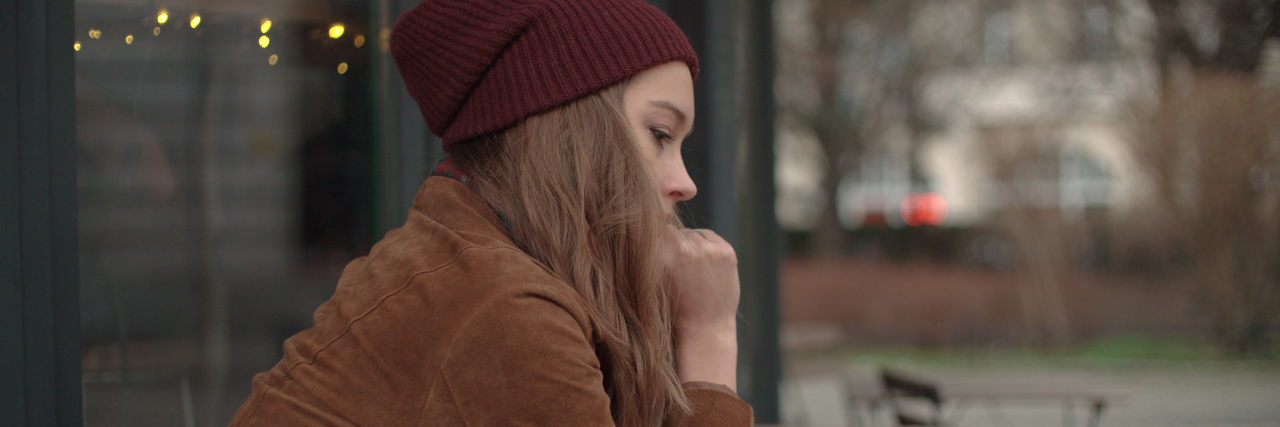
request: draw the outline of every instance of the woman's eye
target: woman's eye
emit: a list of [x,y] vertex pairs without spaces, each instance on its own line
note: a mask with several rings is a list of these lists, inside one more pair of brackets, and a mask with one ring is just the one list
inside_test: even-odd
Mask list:
[[658,128],[650,128],[651,133],[656,140],[661,143],[665,143],[671,140],[672,137],[667,133]]

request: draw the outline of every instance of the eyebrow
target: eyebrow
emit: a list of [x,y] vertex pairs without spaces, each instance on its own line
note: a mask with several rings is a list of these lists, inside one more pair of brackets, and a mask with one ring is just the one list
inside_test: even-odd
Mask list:
[[[650,100],[648,104],[669,110],[675,114],[682,123],[687,123],[687,115],[671,101],[667,100]],[[693,130],[693,126],[690,122],[686,134],[691,134]]]

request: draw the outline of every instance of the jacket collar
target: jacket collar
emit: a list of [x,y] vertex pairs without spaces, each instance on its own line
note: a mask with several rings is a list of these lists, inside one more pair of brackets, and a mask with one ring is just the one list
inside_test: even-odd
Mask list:
[[413,201],[413,210],[423,214],[455,232],[468,232],[488,237],[508,245],[515,246],[503,221],[490,205],[475,191],[458,180],[443,176],[433,176],[426,179],[421,186]]

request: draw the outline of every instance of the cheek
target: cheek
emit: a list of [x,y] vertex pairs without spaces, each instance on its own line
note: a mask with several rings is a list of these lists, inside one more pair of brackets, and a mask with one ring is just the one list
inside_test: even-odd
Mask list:
[[656,173],[657,171],[656,167],[659,160],[660,152],[657,146],[652,141],[652,137],[647,129],[635,130],[635,140],[638,148],[643,158],[652,171]]

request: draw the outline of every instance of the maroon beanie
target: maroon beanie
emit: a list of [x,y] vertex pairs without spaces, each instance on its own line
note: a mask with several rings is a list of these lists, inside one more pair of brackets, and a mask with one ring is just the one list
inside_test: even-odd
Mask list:
[[685,61],[696,78],[698,68],[696,55],[683,33],[664,13],[642,0],[426,0],[400,17],[391,34],[390,49],[411,96],[416,100],[431,131],[443,138],[444,147],[513,126],[523,119],[604,88],[654,66],[676,60]]

